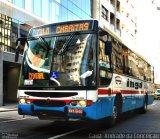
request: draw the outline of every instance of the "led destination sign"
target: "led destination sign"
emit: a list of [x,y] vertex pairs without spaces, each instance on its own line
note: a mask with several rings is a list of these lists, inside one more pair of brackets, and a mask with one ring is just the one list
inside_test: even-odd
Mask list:
[[33,30],[33,33],[35,36],[48,35],[50,34],[50,28],[48,27],[44,28],[41,28]]
[[30,30],[29,37],[36,36],[51,35],[55,34],[64,33],[79,31],[83,31],[92,30],[96,27],[95,25],[95,21],[91,20],[86,20],[82,21],[74,21],[70,22],[58,23],[46,25],[40,27],[34,28]]
[[81,31],[88,30],[89,28],[89,23],[87,22],[83,23],[75,24],[65,25],[57,26],[56,29],[56,33],[63,33],[68,32]]

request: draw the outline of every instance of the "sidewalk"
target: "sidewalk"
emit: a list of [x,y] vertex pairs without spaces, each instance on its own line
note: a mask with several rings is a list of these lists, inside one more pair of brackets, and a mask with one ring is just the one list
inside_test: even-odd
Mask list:
[[4,106],[0,106],[0,112],[14,111],[17,111],[17,105],[15,104],[8,104]]

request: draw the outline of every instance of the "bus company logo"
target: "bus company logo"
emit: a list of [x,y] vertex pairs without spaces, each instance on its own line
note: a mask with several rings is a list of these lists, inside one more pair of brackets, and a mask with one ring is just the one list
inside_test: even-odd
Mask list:
[[142,82],[138,82],[128,78],[126,86],[130,88],[138,89],[142,89],[143,85],[143,83]]
[[122,78],[120,76],[116,76],[115,79],[116,86],[117,85],[121,85],[122,81]]

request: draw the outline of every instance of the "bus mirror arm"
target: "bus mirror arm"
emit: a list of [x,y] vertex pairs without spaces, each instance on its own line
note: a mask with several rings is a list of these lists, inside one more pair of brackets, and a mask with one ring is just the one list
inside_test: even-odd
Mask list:
[[27,47],[28,45],[27,38],[25,37],[21,37],[23,38],[18,38],[16,42],[16,47],[17,45],[15,55],[15,61],[16,63],[19,59],[19,55],[20,49],[21,44],[23,44],[27,43]]

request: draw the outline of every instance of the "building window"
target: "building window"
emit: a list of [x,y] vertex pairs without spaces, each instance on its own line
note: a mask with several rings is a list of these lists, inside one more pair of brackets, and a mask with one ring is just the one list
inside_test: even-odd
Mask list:
[[120,20],[118,18],[116,21],[116,26],[117,28],[116,29],[120,30]]
[[33,0],[26,0],[25,3],[25,9],[28,11],[33,12]]
[[40,0],[34,0],[34,7],[33,5],[34,9],[33,7],[34,14],[36,14],[36,15],[41,17],[42,15],[42,1]]
[[114,7],[115,5],[115,0],[111,0],[110,2]]
[[117,11],[120,12],[120,1],[117,1]]
[[43,5],[42,12],[42,18],[48,21],[49,21],[49,7],[50,9],[49,5],[50,7],[49,2],[50,1],[42,0],[42,7]]
[[19,7],[24,8],[25,6],[25,0],[13,0],[13,2],[12,0],[13,4],[17,5]]
[[108,11],[102,4],[102,17],[106,20],[108,21]]
[[[72,20],[87,19],[91,18],[91,2],[90,0],[84,1],[86,0],[77,0],[79,1],[71,0],[67,0],[65,3],[65,0],[50,0],[49,3],[49,18],[50,16],[49,20],[53,22],[59,22],[68,20]],[[41,5],[43,5],[43,9],[44,9],[44,4]],[[43,0],[41,0],[43,1],[45,0]],[[46,0],[45,1],[46,4]],[[41,11],[43,12],[43,10]]]
[[2,14],[0,14],[0,49],[5,51],[9,51],[11,44],[11,18]]
[[115,15],[112,13],[110,13],[110,23],[113,25],[115,25]]

